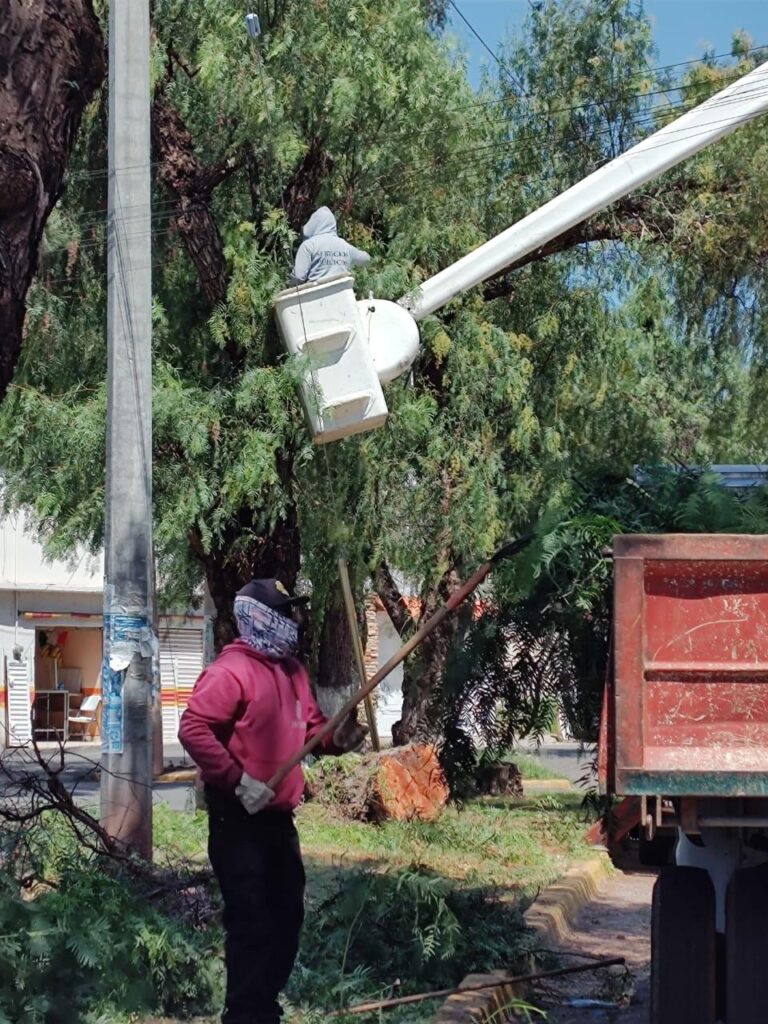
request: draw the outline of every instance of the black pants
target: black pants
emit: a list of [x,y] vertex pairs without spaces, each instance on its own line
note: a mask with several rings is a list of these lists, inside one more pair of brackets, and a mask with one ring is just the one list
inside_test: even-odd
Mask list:
[[225,952],[227,985],[223,1024],[278,1024],[282,1016],[277,997],[287,983],[295,960],[304,913],[303,903],[305,879],[298,838],[292,813],[267,809],[250,816],[237,800],[205,787],[209,816],[209,858],[220,885],[224,903]]

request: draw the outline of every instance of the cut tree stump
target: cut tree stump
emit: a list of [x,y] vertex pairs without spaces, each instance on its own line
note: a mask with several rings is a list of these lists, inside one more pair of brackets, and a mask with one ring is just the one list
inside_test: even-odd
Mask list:
[[388,820],[435,820],[449,799],[449,790],[434,747],[430,745],[413,744],[363,756],[349,755],[339,758],[323,758],[307,771],[306,798],[335,807],[346,816],[358,820],[381,822]]
[[477,771],[476,782],[478,792],[485,795],[500,796],[505,795],[523,798],[523,784],[521,774],[516,764],[512,762],[500,762],[500,763],[480,766]]

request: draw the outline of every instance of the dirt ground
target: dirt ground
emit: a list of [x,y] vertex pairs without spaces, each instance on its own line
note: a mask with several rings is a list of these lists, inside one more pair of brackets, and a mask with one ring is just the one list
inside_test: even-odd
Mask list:
[[[547,1024],[649,1024],[650,913],[654,874],[636,870],[626,870],[609,879],[598,898],[580,913],[573,928],[573,940],[562,950],[597,957],[625,956],[627,966],[586,973],[551,982],[546,990],[542,989],[537,1004],[547,1012]],[[593,1005],[580,1007],[572,1004],[577,1000],[593,1001]],[[563,957],[563,967],[580,959]]]

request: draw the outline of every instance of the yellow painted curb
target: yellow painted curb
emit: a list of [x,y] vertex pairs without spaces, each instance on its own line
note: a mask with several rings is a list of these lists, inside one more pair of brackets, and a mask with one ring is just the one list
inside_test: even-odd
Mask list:
[[185,782],[194,782],[196,775],[196,768],[185,768],[181,769],[171,770],[155,776],[153,781],[158,784]]
[[572,924],[578,913],[596,898],[603,884],[615,871],[607,854],[599,854],[571,868],[563,877],[543,891],[523,915],[525,924],[537,932],[544,939],[554,943],[565,943],[572,937]]
[[570,780],[557,778],[555,779],[523,779],[522,782],[524,796],[534,794],[541,793],[565,791],[573,791],[574,787]]
[[480,985],[493,982],[497,979],[502,983],[498,987],[485,990],[459,993],[449,997],[440,1009],[434,1019],[434,1024],[484,1024],[490,1020],[495,1024],[518,1019],[514,1014],[514,1005],[523,999],[524,994],[521,985],[503,984],[505,978],[509,976],[506,972],[495,972],[491,974],[473,974],[466,977],[462,985]]

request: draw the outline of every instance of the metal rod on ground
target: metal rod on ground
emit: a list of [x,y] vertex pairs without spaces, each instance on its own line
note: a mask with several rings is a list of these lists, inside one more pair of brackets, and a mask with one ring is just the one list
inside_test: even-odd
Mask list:
[[[365,685],[368,679],[365,667],[364,651],[358,630],[354,600],[351,587],[347,563],[343,558],[339,558],[338,565],[343,597],[361,685]],[[374,710],[370,695],[364,698],[365,711],[370,733],[371,743],[374,751],[379,752],[381,747]]]
[[330,1019],[349,1015],[366,1013],[394,1007],[433,999],[446,998],[453,995],[498,988],[508,985],[539,981],[570,974],[592,971],[613,966],[621,966],[626,962],[624,957],[614,957],[583,964],[532,974],[508,977],[493,982],[472,984],[456,988],[445,989],[359,1004],[327,1014]]
[[152,807],[153,609],[151,431],[152,417],[151,300],[150,51],[149,0],[109,0],[108,233],[107,268],[107,338],[108,358],[105,528],[104,656],[102,674],[102,735],[101,824],[123,846],[150,860],[152,851]]
[[325,737],[334,730],[397,666],[401,664],[416,647],[481,584],[498,563],[524,549],[531,541],[531,536],[525,536],[509,543],[501,548],[487,561],[481,565],[471,578],[460,587],[449,599],[375,674],[366,684],[353,694],[340,710],[295,754],[277,770],[274,776],[269,780],[268,785],[273,790],[279,785],[289,772],[320,744]]

